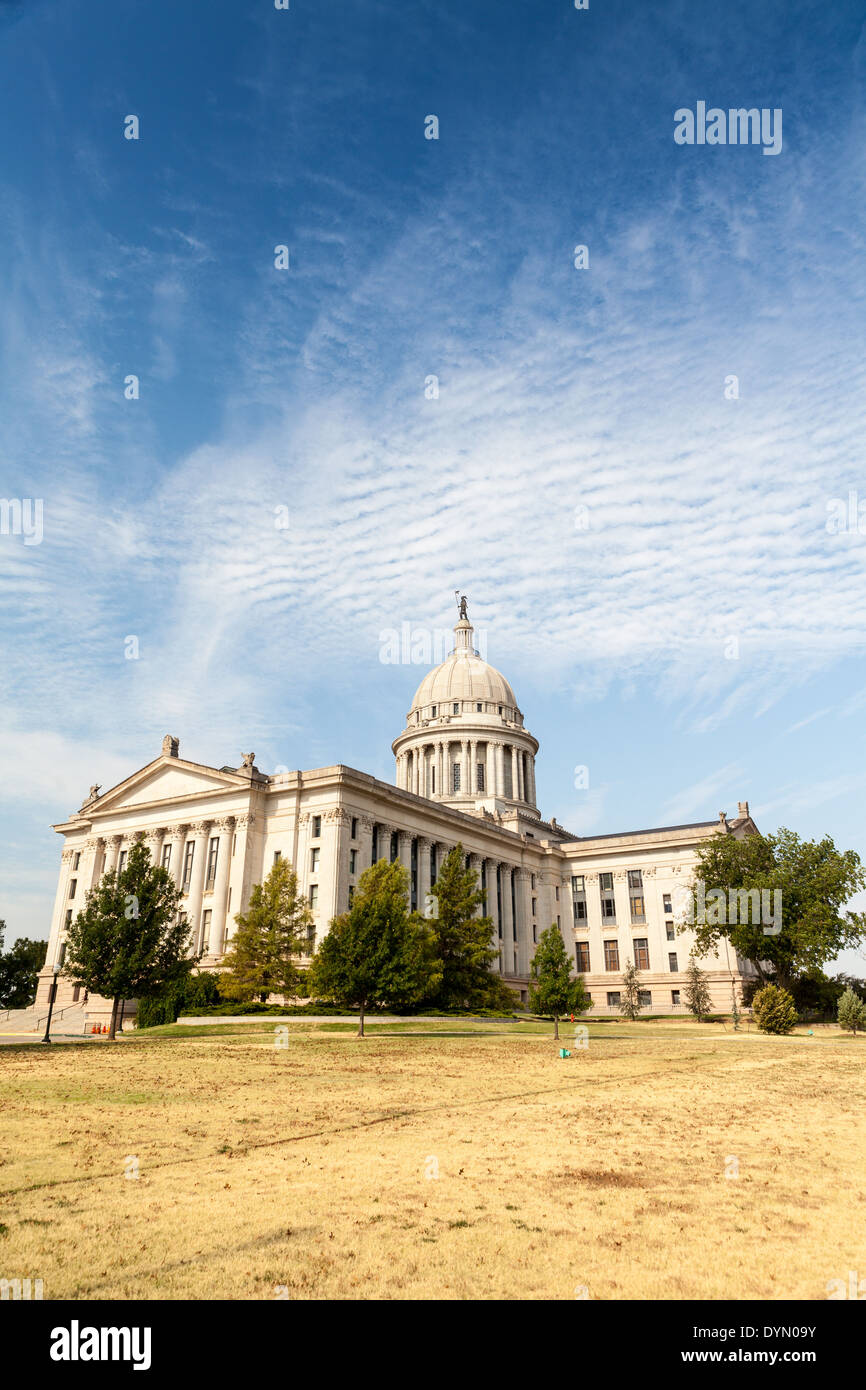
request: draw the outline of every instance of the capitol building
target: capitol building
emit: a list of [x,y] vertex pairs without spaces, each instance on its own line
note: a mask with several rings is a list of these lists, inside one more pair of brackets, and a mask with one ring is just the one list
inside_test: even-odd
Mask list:
[[[266,775],[247,754],[239,767],[213,767],[183,759],[177,738],[166,736],[159,756],[106,792],[96,787],[78,811],[54,828],[64,840],[45,968],[40,976],[37,1004],[47,1003],[54,965],[63,960],[65,930],[103,873],[122,867],[131,845],[140,838],[180,886],[202,969],[218,969],[254,885],[262,881],[278,857],[290,861],[308,898],[320,941],[333,917],[347,910],[363,870],[380,859],[399,860],[408,872],[412,907],[430,914],[429,890],[448,851],[460,842],[484,892],[498,957],[495,967],[523,1001],[527,999],[531,962],[539,934],[555,922],[599,1014],[618,1009],[623,968],[630,959],[640,972],[643,1007],[659,1013],[681,1009],[692,938],[676,921],[677,894],[691,881],[696,849],[710,837],[755,832],[747,801],[739,804],[737,817],[597,835],[579,836],[543,817],[537,805],[535,767],[540,744],[527,728],[511,684],[476,651],[464,598],[450,655],[425,676],[412,699],[404,727],[392,744],[396,768],[394,785],[344,765]],[[718,955],[702,958],[715,1010],[727,1010],[751,970],[723,939]],[[79,987],[60,975],[56,1007],[79,1003]],[[87,1018],[108,1016],[109,1003],[91,996]]]

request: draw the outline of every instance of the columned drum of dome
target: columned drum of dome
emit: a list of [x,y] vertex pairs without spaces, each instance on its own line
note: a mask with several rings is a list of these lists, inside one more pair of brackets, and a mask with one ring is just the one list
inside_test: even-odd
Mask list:
[[454,625],[455,645],[446,660],[427,674],[415,693],[404,730],[391,746],[396,760],[396,783],[401,789],[461,809],[517,808],[536,819],[535,758],[539,744],[526,728],[512,687],[501,673],[482,659],[473,644],[473,626],[465,615]]

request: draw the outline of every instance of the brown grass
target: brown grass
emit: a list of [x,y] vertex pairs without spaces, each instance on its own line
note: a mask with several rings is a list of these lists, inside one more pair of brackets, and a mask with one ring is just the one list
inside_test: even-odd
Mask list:
[[[282,1287],[291,1298],[571,1298],[584,1286],[592,1298],[826,1298],[828,1281],[865,1268],[866,1042],[846,1040],[830,1029],[815,1038],[770,1039],[684,1024],[590,1025],[590,1048],[565,1060],[542,1025],[419,1023],[409,1028],[381,1025],[362,1043],[340,1027],[291,1024],[288,1049],[275,1049],[273,1026],[106,1044],[1,1050],[0,1060],[0,1277],[43,1278],[46,1298],[275,1298]],[[129,1157],[138,1159],[139,1179],[123,1176]],[[739,1161],[739,1178],[724,1176],[731,1156]]]

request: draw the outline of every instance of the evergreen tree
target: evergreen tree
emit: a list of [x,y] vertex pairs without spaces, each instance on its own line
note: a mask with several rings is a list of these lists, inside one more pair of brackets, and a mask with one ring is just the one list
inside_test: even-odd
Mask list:
[[27,1008],[35,1001],[39,974],[44,964],[47,950],[47,941],[19,938],[6,954],[0,954],[0,1008]]
[[400,1010],[413,1007],[437,989],[440,976],[429,925],[421,916],[408,911],[408,877],[402,865],[381,860],[362,874],[349,912],[335,918],[315,954],[310,969],[310,992],[359,1009],[358,1037],[364,1037],[364,1018],[369,1009],[380,1007]]
[[633,1021],[637,1018],[641,1008],[640,995],[640,980],[638,972],[630,959],[627,959],[626,967],[623,975],[620,1008],[621,1013],[627,1018]]
[[856,1036],[857,1030],[866,1031],[866,1005],[849,985],[839,1000],[837,1016],[839,1025]]
[[236,915],[237,930],[224,961],[225,971],[219,978],[220,992],[228,999],[249,1000],[257,996],[264,1003],[272,992],[291,997],[298,993],[301,975],[294,958],[307,953],[309,932],[315,923],[307,901],[299,891],[297,876],[289,862],[281,858],[275,862],[263,883],[252,886],[248,911]]
[[788,991],[774,985],[767,985],[755,994],[752,1003],[753,1014],[761,1031],[770,1034],[787,1034],[792,1030],[797,1020],[796,1006],[792,997]]
[[732,983],[732,1011],[731,1015],[733,1030],[739,1032],[741,1024],[741,1015],[739,1010],[735,984]]
[[106,873],[98,885],[87,894],[85,907],[68,927],[63,973],[76,983],[112,1000],[110,1039],[115,1037],[119,1006],[123,1000],[157,992],[189,974],[198,959],[191,953],[190,926],[181,907],[181,894],[167,870],[151,863],[149,850],[140,840],[131,849],[124,870]]
[[486,899],[474,870],[466,867],[463,847],[459,843],[446,856],[431,892],[436,904],[436,913],[429,923],[441,980],[431,1004],[435,1007],[447,1008],[514,1007],[514,994],[491,969],[498,956],[498,950],[492,943],[493,925],[490,917],[475,915]]
[[706,975],[699,967],[696,959],[692,956],[686,975],[686,985],[685,994],[687,1007],[700,1023],[709,1014],[711,1007],[711,998]]
[[554,924],[540,936],[531,966],[532,981],[529,994],[530,1008],[538,1015],[553,1015],[555,1028],[554,1037],[559,1040],[559,1018],[569,1013],[582,1014],[589,1008],[591,1002],[585,992],[582,979],[571,975],[571,962],[558,927]]

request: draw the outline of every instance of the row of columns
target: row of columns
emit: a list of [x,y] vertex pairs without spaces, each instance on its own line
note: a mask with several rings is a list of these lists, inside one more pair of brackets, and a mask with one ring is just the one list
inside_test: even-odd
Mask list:
[[[433,743],[423,743],[405,750],[397,756],[397,786],[424,797],[455,795],[452,785],[452,769],[455,762],[460,768],[460,794],[506,796],[506,767],[510,770],[510,797],[536,805],[534,758],[530,752],[503,741],[484,739],[452,739]],[[479,761],[484,769],[484,786],[479,788],[477,772]]]
[[[492,918],[492,943],[499,953],[499,968],[505,975],[528,974],[531,956],[531,881],[529,872],[498,860],[470,853],[468,862],[476,874],[478,885],[486,890],[486,908],[477,913]],[[416,865],[415,904],[420,912],[428,913],[427,897],[432,886],[431,851],[436,849],[437,875],[442,862],[453,846],[424,836],[413,836],[410,832],[377,820],[374,824],[377,832],[376,859],[391,858],[391,836],[397,834],[397,858],[412,881],[412,841],[417,841]],[[370,862],[374,862],[371,843]]]

